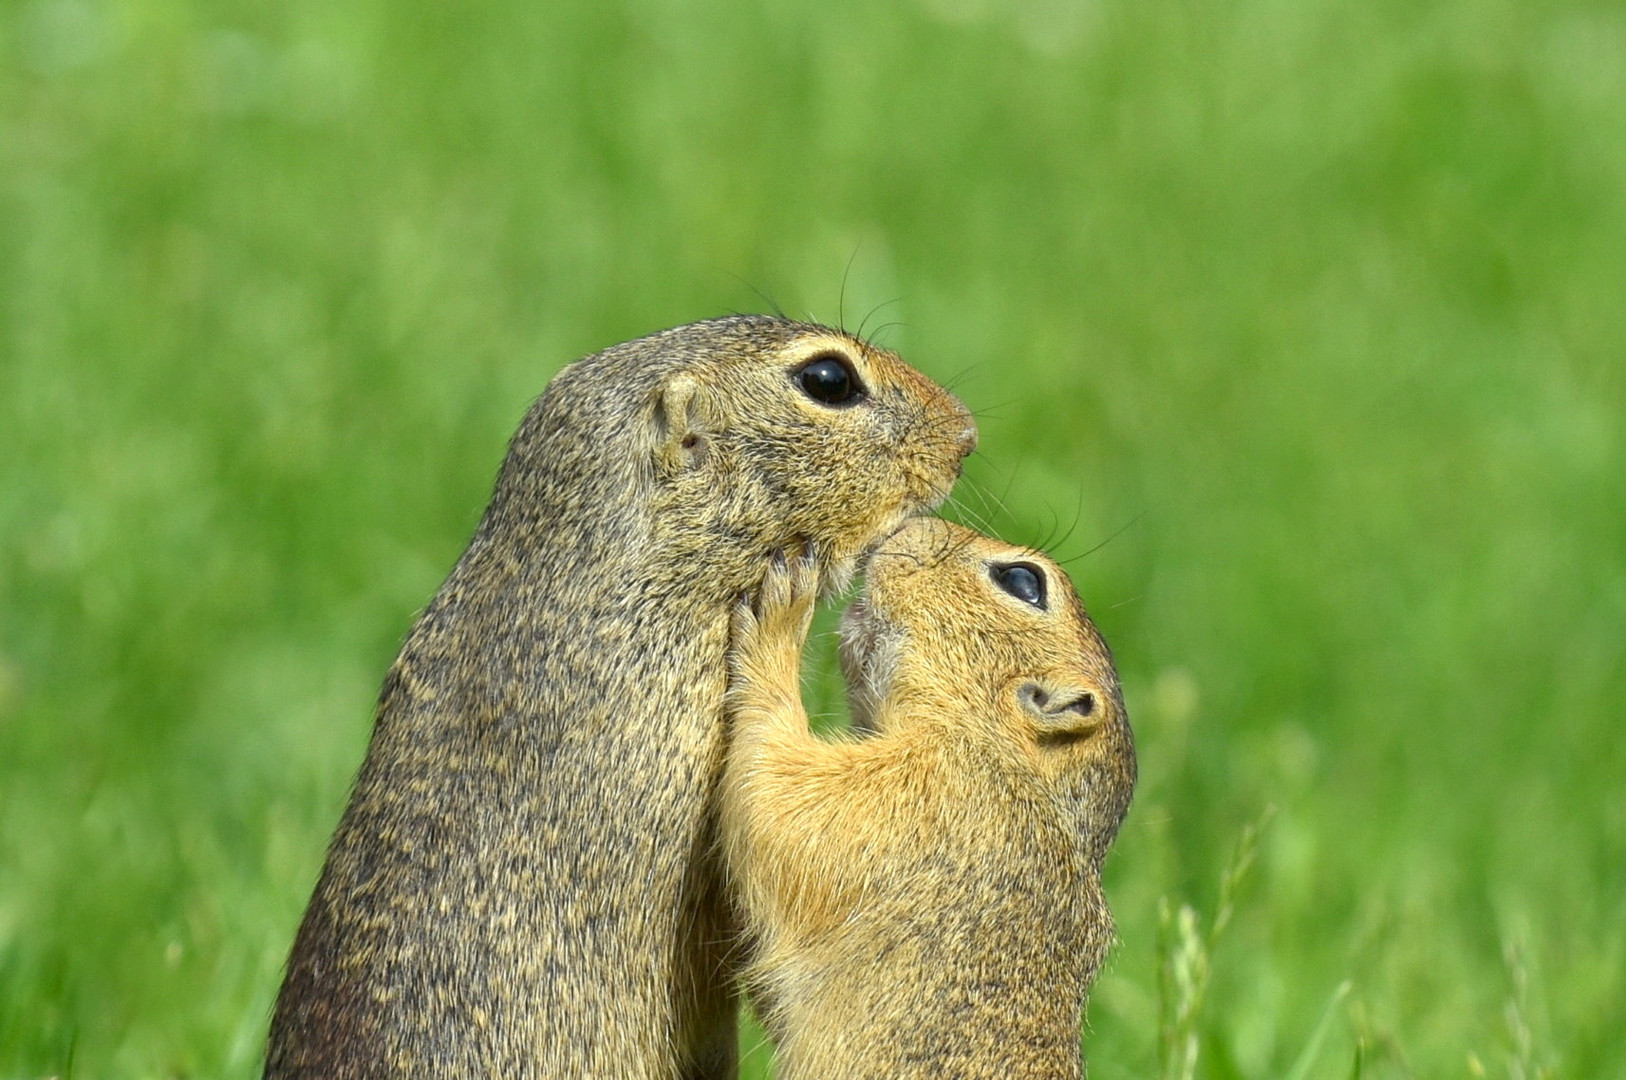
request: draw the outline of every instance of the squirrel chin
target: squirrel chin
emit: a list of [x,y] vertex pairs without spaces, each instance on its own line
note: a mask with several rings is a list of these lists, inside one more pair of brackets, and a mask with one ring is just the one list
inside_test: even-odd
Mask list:
[[833,600],[849,590],[857,574],[860,560],[860,556],[850,556],[845,558],[830,560],[824,565],[821,576],[820,601]]

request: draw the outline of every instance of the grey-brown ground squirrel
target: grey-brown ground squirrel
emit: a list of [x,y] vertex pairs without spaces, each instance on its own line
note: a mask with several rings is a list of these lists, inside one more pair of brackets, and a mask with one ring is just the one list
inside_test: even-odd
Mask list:
[[810,541],[822,555],[814,575],[826,586],[843,581],[865,548],[947,495],[977,437],[971,416],[955,398],[891,354],[841,332],[775,318],[740,316],[688,325],[605,350],[564,368],[521,422],[471,544],[408,636],[381,690],[371,742],[296,940],[271,1024],[267,1077],[677,1078],[735,1073],[735,1001],[725,955],[732,933],[716,841],[716,790],[723,759],[730,612],[741,592],[756,590],[773,551]]
[[1086,996],[1114,933],[1100,883],[1101,862],[1127,810],[1137,773],[1132,738],[1111,656],[1060,567],[1046,557],[935,519],[915,519],[879,547],[865,570],[865,591],[842,620],[842,653],[858,738],[826,740],[810,734],[800,697],[798,664],[818,584],[817,562],[803,557],[769,570],[755,602],[737,608],[730,695],[732,726],[723,789],[723,839],[755,954],[746,982],[777,1046],[780,1078],[1076,1078],[1083,1074],[1080,1027]]

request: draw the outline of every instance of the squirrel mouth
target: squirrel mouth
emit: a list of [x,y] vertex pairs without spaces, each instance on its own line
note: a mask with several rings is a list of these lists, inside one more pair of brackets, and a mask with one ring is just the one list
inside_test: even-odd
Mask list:
[[915,477],[918,490],[915,493],[910,505],[900,517],[899,524],[913,516],[931,515],[948,499],[959,476],[959,472],[957,468],[954,473],[936,480],[921,476]]

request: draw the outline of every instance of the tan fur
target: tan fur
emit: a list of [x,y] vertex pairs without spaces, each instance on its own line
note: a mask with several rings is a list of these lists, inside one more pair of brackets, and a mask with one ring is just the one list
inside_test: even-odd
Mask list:
[[[780,1080],[821,1077],[1071,1078],[1081,1076],[1080,1025],[1088,989],[1112,939],[1112,923],[1100,886],[1100,864],[1127,809],[1136,777],[1133,744],[1112,659],[1061,568],[1043,556],[935,519],[915,519],[881,545],[866,569],[866,592],[843,619],[843,659],[860,736],[828,742],[810,734],[799,695],[799,659],[818,584],[817,561],[805,558],[769,569],[755,603],[736,608],[730,701],[733,725],[723,785],[723,840],[756,956],[747,980],[778,1046]],[[1048,610],[1039,611],[995,587],[989,566],[1019,562],[1041,566],[1048,580]]]
[[[772,551],[809,540],[825,554],[815,574],[825,586],[843,581],[864,548],[947,493],[976,434],[961,403],[890,354],[830,329],[763,317],[735,317],[676,328],[584,358],[562,371],[521,423],[473,542],[410,633],[384,684],[371,743],[289,961],[271,1029],[265,1075],[274,1078],[468,1077],[673,1078],[733,1075],[735,1006],[725,953],[733,936],[716,853],[715,785],[722,764],[729,613],[740,593],[757,587]],[[862,402],[837,410],[810,400],[792,379],[799,366],[824,353],[845,357],[871,391]]]

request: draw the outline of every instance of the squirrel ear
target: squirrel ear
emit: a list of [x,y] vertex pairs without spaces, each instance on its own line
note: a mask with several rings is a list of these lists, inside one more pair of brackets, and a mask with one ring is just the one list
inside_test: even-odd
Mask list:
[[657,392],[651,420],[655,460],[663,473],[672,474],[697,467],[705,461],[710,449],[710,440],[715,432],[706,394],[698,380],[685,372],[666,379]]
[[1034,722],[1037,738],[1041,746],[1054,747],[1069,745],[1088,737],[1101,723],[1102,702],[1098,693],[1092,690],[1076,687],[1060,689],[1048,688],[1029,680],[1021,684],[1016,691],[1019,703]]

